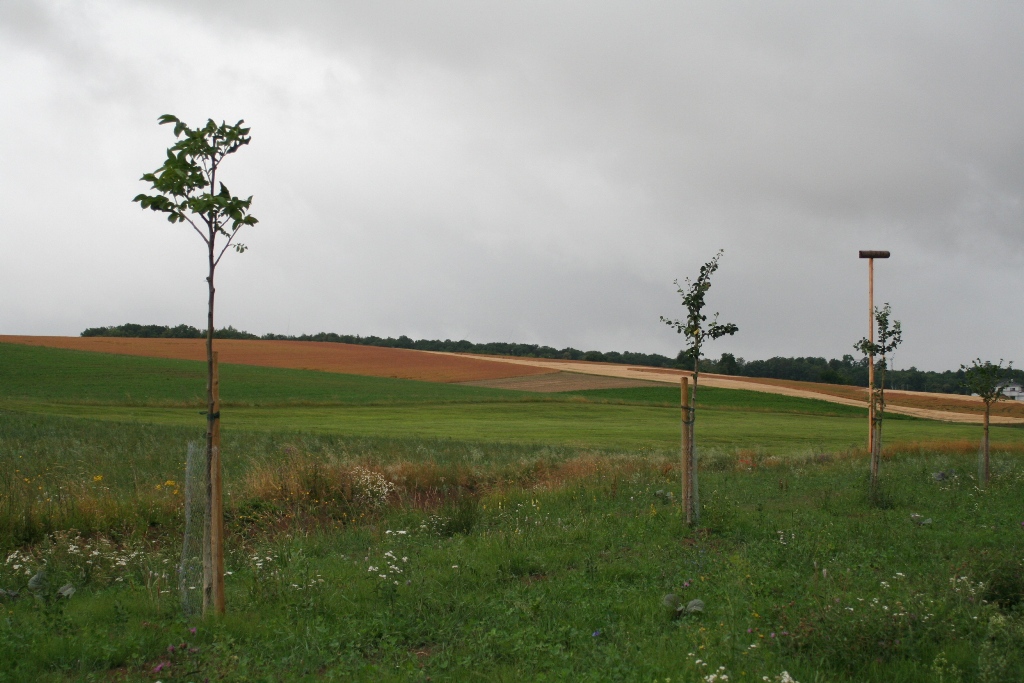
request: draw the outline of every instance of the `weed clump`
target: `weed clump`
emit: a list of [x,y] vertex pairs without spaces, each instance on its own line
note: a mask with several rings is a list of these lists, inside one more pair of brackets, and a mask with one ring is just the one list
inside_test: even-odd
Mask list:
[[1003,611],[1018,610],[1024,606],[1024,564],[1019,560],[1010,560],[999,563],[984,573],[987,577],[983,594],[984,599],[999,606]]

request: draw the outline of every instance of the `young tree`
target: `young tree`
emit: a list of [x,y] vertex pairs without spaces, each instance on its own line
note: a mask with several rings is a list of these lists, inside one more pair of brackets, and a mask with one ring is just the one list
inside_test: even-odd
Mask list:
[[207,401],[206,480],[207,488],[204,560],[204,613],[211,604],[219,613],[224,611],[222,587],[223,577],[214,575],[222,570],[211,563],[211,539],[211,526],[223,523],[215,518],[215,510],[220,510],[222,501],[214,501],[213,482],[216,475],[219,481],[219,453],[215,454],[214,434],[219,432],[219,417],[214,398],[214,363],[213,346],[215,289],[214,278],[216,268],[229,246],[241,254],[247,247],[235,240],[241,227],[257,224],[257,219],[249,214],[252,197],[244,199],[234,196],[217,176],[225,158],[250,143],[249,130],[240,119],[236,124],[216,123],[211,119],[202,127],[192,128],[171,114],[159,117],[159,125],[173,124],[176,141],[167,151],[167,157],[162,166],[151,173],[144,174],[140,179],[151,184],[154,194],[140,194],[133,199],[143,208],[166,214],[170,223],[186,223],[197,232],[207,247],[208,282],[208,303],[206,341],[207,363]]
[[891,319],[891,306],[886,302],[881,309],[875,307],[875,320],[877,332],[877,342],[873,342],[867,338],[863,338],[855,344],[854,348],[870,358],[877,357],[875,369],[878,380],[870,399],[874,408],[873,412],[874,418],[872,448],[870,464],[872,490],[877,486],[881,455],[882,429],[885,403],[884,394],[888,355],[895,351],[902,341],[901,323],[897,320]]
[[[699,523],[699,498],[697,480],[697,460],[694,436],[695,411],[701,355],[705,342],[736,333],[739,328],[733,323],[718,323],[719,313],[715,313],[710,323],[706,324],[708,319],[702,311],[705,305],[705,297],[711,286],[711,276],[717,271],[723,250],[719,250],[713,259],[703,265],[696,280],[685,279],[685,285],[680,285],[678,279],[674,281],[687,313],[685,320],[671,320],[660,315],[660,320],[684,336],[687,345],[680,355],[692,359],[693,365],[692,383],[683,426],[684,432],[684,467],[683,498],[687,523]],[[685,476],[686,472],[690,473],[689,478]]]
[[990,478],[990,454],[989,433],[991,404],[1004,398],[1005,379],[1012,369],[1012,361],[1004,369],[1002,360],[997,364],[987,361],[982,362],[980,358],[972,361],[971,366],[961,365],[961,369],[964,373],[964,385],[973,393],[982,398],[985,406],[983,424],[983,438],[979,466],[979,481],[981,485],[987,486]]

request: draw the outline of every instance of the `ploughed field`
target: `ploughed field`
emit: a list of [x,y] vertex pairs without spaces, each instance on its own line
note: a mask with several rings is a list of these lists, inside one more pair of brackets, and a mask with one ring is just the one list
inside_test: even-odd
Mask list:
[[[545,393],[583,389],[641,386],[661,383],[676,384],[683,373],[679,370],[603,363],[442,353],[320,342],[245,340],[217,340],[222,363],[398,378]],[[9,336],[0,335],[0,343],[5,343],[157,358],[197,360],[205,359],[204,340],[187,339],[158,339]],[[789,395],[849,405],[863,404],[866,400],[865,388],[794,381],[704,374],[704,382],[710,386]],[[886,398],[891,410],[923,418],[978,423],[983,409],[981,401],[973,397],[890,390]],[[994,404],[991,414],[996,422],[1024,424],[1024,402],[1005,401]]]
[[[221,620],[183,619],[174,567],[180,557],[186,443],[203,439],[204,363],[197,361],[0,343],[0,680],[726,680],[839,681],[1020,680],[1024,675],[1024,526],[1021,428],[993,427],[993,484],[981,491],[974,476],[979,427],[900,417],[886,420],[882,489],[869,497],[863,453],[866,411],[858,407],[751,391],[701,388],[697,425],[703,519],[698,530],[682,525],[678,505],[679,388],[656,384],[540,392],[231,363],[221,351],[229,614]],[[666,594],[704,602],[703,610],[681,615],[661,604]],[[44,566],[47,578],[33,590],[27,583]],[[68,599],[57,591],[70,583],[76,592]]]
[[[215,340],[221,363],[266,367],[300,369],[371,376],[400,378],[434,382],[458,382],[524,376],[552,372],[543,368],[511,366],[469,356],[430,353],[421,351],[324,342],[233,340]],[[115,354],[169,359],[202,360],[206,358],[205,339],[137,339],[131,338],[0,336],[0,343],[5,343]]]

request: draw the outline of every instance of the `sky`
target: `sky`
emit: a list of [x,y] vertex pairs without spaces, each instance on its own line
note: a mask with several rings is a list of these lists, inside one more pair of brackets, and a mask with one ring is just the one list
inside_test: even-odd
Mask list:
[[1018,2],[494,2],[46,1],[0,0],[0,292],[0,334],[76,335],[87,327],[127,323],[205,326],[205,251],[197,234],[131,202],[175,138],[156,118],[169,112],[192,124],[245,119],[253,142],[225,161],[221,177],[235,195],[251,196],[258,224],[239,233],[249,251],[225,256],[217,272],[217,323],[262,334],[336,333],[521,342],[584,349],[678,353],[682,340],[658,319],[684,314],[675,286],[723,248],[706,309],[740,330],[708,346],[707,355],[841,357],[868,331],[867,268],[858,249],[887,249],[893,258],[876,262],[876,303],[889,302],[905,333],[896,368],[954,369],[976,357],[1022,363],[1024,238],[1024,5]]

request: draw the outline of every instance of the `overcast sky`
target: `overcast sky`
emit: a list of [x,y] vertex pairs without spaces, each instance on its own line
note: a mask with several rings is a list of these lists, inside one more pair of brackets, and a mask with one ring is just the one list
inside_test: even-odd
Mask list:
[[889,249],[893,258],[876,264],[876,302],[889,301],[905,329],[897,367],[952,368],[976,356],[1024,363],[1024,204],[1024,4],[908,2],[282,2],[0,1],[0,333],[76,335],[86,327],[128,322],[205,325],[204,247],[196,234],[130,202],[174,138],[156,117],[170,112],[193,124],[244,118],[254,141],[227,161],[222,176],[234,194],[251,195],[259,225],[243,230],[248,253],[227,255],[218,272],[217,323],[260,333],[343,333],[539,343],[585,349],[677,353],[681,339],[657,319],[682,313],[672,280],[695,275],[701,263],[725,249],[708,304],[741,331],[709,348],[753,359],[779,355],[842,356],[867,330],[867,269],[858,249]]

